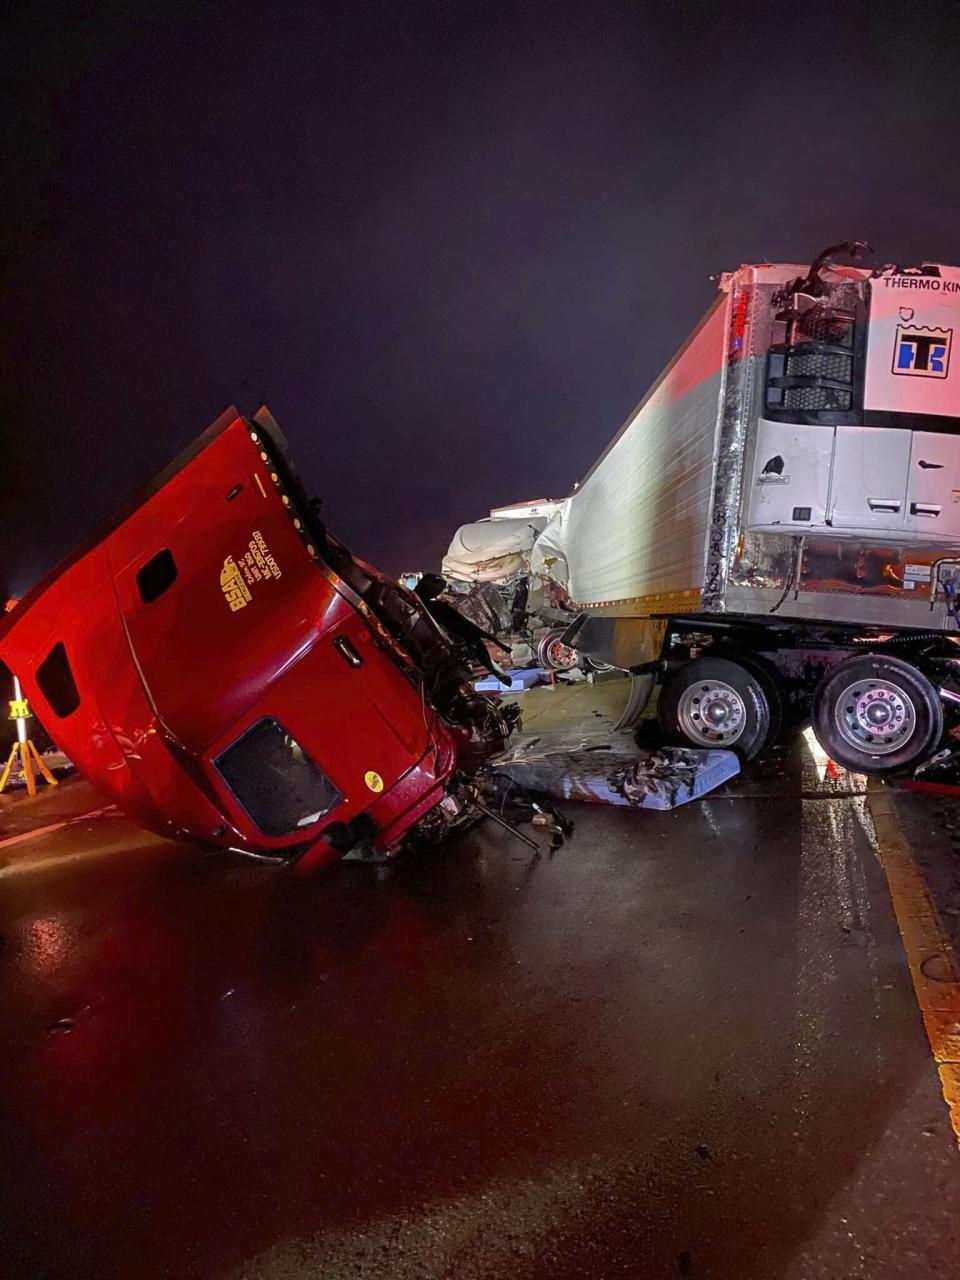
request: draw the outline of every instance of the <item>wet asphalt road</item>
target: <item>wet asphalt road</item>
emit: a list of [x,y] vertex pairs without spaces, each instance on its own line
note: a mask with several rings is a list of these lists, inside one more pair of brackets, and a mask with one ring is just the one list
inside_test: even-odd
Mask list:
[[700,803],[666,814],[579,807],[575,837],[557,855],[538,859],[488,825],[445,850],[385,867],[347,862],[321,880],[295,884],[271,866],[154,840],[111,811],[11,845],[13,835],[101,807],[82,782],[32,805],[16,800],[0,816],[0,1169],[5,1189],[3,1270],[16,1277],[440,1278],[707,1277],[730,1280],[955,1276],[959,1271],[960,1168],[872,837],[867,802],[850,779],[830,780],[801,738],[790,752]]

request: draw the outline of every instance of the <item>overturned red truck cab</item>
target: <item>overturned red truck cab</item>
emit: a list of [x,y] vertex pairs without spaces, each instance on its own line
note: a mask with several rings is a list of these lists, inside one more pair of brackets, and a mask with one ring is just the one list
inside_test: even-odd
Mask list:
[[414,835],[439,836],[468,814],[478,767],[510,736],[510,710],[473,693],[464,649],[432,620],[419,598],[352,556],[326,528],[289,461],[283,435],[265,408],[248,420],[231,408],[121,513],[42,581],[13,611],[0,633],[0,656],[16,674],[45,728],[91,782],[146,828],[315,867],[359,847],[392,853]]

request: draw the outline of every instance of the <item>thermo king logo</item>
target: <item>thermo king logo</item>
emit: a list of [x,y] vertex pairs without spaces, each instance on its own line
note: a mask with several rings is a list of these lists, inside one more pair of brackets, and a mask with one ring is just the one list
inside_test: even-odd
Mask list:
[[918,326],[897,325],[892,373],[897,374],[929,377],[942,379],[947,377],[952,336],[952,329],[926,328]]

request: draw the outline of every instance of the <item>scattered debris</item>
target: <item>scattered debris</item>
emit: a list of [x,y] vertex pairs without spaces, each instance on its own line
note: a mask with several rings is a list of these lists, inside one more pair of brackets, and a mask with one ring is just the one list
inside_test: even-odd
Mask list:
[[491,659],[488,648],[488,643],[508,654],[511,648],[504,644],[493,634],[462,614],[449,603],[440,598],[446,586],[443,578],[436,574],[426,573],[421,575],[414,592],[424,605],[429,614],[447,635],[459,642],[468,656],[478,665],[486,669],[495,680],[503,683],[505,674]]
[[739,773],[739,762],[735,752],[666,747],[653,752],[640,752],[630,738],[607,734],[592,734],[560,732],[528,738],[491,761],[494,772],[534,793],[544,793],[555,798],[661,810],[673,808],[703,795]]
[[534,840],[518,829],[516,825],[507,820],[504,816],[480,801],[474,801],[475,807],[478,811],[514,836],[537,853],[539,853],[539,847]]
[[554,853],[573,832],[574,824],[569,820],[541,793],[533,793],[521,784],[498,771],[493,771],[488,778],[488,788],[492,807],[481,807],[482,811],[524,842],[539,851],[539,847],[516,828],[517,824],[528,822],[537,829],[549,834],[551,838],[550,851]]
[[826,777],[833,781],[841,781],[846,775],[847,771],[836,763],[832,758],[827,758],[824,772]]
[[488,675],[474,682],[474,689],[478,692],[486,693],[521,692],[540,684],[543,680],[546,674],[538,667],[519,670],[510,669],[502,673],[505,679],[501,679],[494,675]]
[[626,768],[617,770],[609,779],[611,785],[633,807],[664,809],[676,807],[706,794],[739,772],[739,762],[735,753],[730,751],[665,747]]

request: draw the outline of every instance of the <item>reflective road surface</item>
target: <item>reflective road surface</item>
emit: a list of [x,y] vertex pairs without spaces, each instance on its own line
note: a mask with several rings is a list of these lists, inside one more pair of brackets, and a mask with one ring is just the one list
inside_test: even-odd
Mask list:
[[699,1277],[804,1280],[959,1275],[960,1161],[928,1047],[859,779],[828,776],[805,738],[755,772],[672,814],[571,806],[577,832],[556,855],[538,857],[488,824],[445,850],[383,866],[347,862],[315,882],[294,882],[270,865],[147,837],[77,781],[35,801],[4,799],[0,812],[0,1154],[5,1230],[0,1266],[15,1277],[411,1278]]

